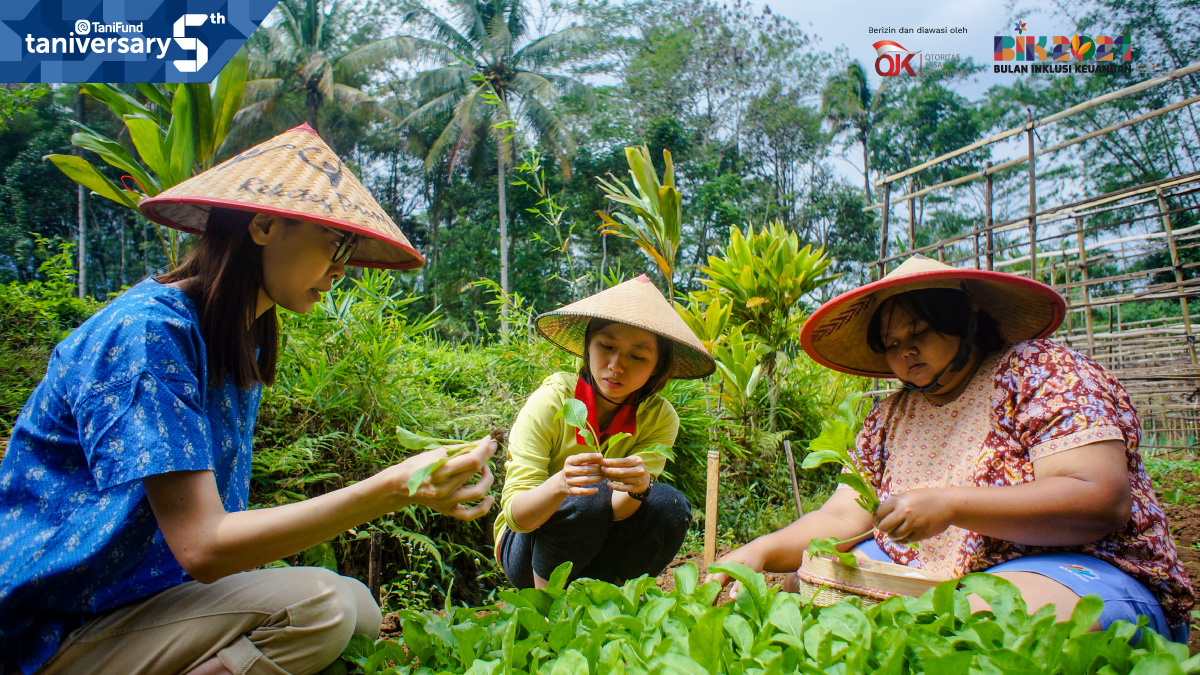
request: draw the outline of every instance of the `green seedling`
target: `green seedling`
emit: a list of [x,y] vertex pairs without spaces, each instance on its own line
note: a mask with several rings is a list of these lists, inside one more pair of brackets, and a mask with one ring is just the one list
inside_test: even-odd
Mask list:
[[[564,401],[564,406],[556,417],[562,416],[568,424],[578,429],[585,441],[585,445],[590,451],[604,454],[605,451],[610,450],[620,441],[632,435],[625,432],[615,433],[608,438],[604,452],[600,449],[598,441],[599,435],[591,425],[588,420],[586,404],[577,399],[569,398]],[[662,457],[669,461],[675,457],[671,447],[657,442],[634,454],[645,459],[652,457]]]
[[832,537],[816,539],[811,540],[808,549],[810,557],[834,556],[843,564],[850,567],[857,567],[857,560],[853,553],[846,551],[840,551],[837,546],[853,540],[839,541]]
[[402,447],[411,450],[425,451],[447,446],[446,456],[420,468],[410,476],[408,483],[408,491],[410,495],[414,494],[428,477],[449,459],[475,446],[475,442],[452,439],[446,439],[423,436],[398,426],[396,426],[396,439]]
[[[837,476],[837,482],[848,486],[858,494],[857,501],[867,513],[874,514],[880,505],[879,498],[854,454],[849,451],[853,448],[857,417],[854,411],[854,403],[860,394],[849,394],[838,407],[838,413],[833,420],[823,420],[821,433],[809,444],[809,452],[802,464],[802,469],[812,469],[828,463],[838,464],[845,470]],[[811,556],[836,555],[843,564],[857,567],[857,561],[851,553],[838,551],[836,547],[857,539],[861,535],[840,541],[833,537],[811,540],[808,550]],[[910,543],[908,547],[914,549],[918,547],[918,543]]]
[[854,442],[854,428],[857,419],[852,407],[858,394],[851,394],[844,399],[838,409],[839,413],[833,420],[823,420],[821,433],[809,444],[809,451],[802,464],[803,469],[812,469],[828,463],[836,463],[846,470],[837,477],[837,482],[849,486],[858,493],[858,503],[869,513],[873,514],[880,504],[878,497],[857,460],[850,452]]

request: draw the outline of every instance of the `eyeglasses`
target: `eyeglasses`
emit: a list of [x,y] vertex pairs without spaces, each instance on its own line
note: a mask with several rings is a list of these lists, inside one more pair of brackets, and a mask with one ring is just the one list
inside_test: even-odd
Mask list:
[[360,235],[347,231],[335,230],[331,228],[324,228],[342,235],[332,257],[332,263],[346,263],[353,255],[356,250],[360,239]]

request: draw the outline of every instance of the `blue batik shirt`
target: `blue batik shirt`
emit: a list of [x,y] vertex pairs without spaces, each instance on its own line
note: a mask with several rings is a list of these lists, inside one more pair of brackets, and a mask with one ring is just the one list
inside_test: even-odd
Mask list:
[[189,580],[167,546],[148,503],[141,479],[148,476],[186,470],[212,470],[226,510],[245,510],[249,491],[253,429],[262,388],[238,389],[228,377],[219,389],[208,385],[205,350],[197,307],[181,290],[147,279],[125,292],[84,323],[55,348],[44,379],[35,390],[19,416],[0,468],[0,655],[14,659],[25,673],[32,673],[56,651],[66,635],[90,617],[149,596]]

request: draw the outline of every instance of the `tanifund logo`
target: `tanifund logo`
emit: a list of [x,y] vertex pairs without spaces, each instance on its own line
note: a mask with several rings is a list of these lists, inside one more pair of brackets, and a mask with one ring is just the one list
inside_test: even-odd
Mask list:
[[30,33],[25,34],[23,42],[27,53],[44,55],[89,54],[144,54],[160,60],[165,58],[173,41],[179,47],[195,57],[188,59],[176,59],[171,62],[180,73],[193,73],[199,71],[208,61],[209,51],[207,45],[199,38],[187,35],[187,28],[202,25],[209,21],[213,24],[226,24],[226,17],[220,13],[207,14],[185,13],[174,22],[171,37],[145,36],[143,23],[130,24],[119,21],[107,23],[79,19],[72,24],[73,30],[65,37],[35,37]]

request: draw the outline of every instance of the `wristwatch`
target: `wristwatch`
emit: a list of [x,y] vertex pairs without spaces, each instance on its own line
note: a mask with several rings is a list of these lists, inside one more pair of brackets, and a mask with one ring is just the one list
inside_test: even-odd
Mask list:
[[637,493],[628,493],[629,497],[636,500],[640,502],[644,502],[646,498],[648,498],[654,483],[651,481],[648,486],[645,490]]

